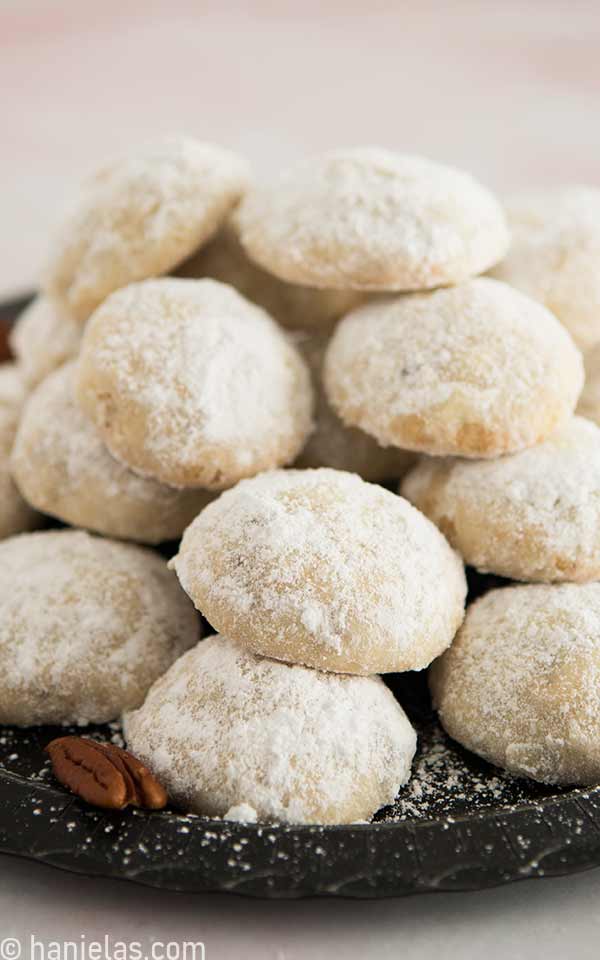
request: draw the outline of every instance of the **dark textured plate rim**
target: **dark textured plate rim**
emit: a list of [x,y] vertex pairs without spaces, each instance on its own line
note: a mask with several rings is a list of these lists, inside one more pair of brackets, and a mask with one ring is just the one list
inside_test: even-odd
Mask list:
[[[33,781],[0,770],[3,805],[14,799],[25,815],[19,828],[19,815],[9,817],[16,830],[8,831],[0,822],[0,852],[13,857],[40,862],[63,871],[94,878],[116,879],[145,887],[189,893],[229,893],[252,898],[283,899],[327,898],[368,899],[390,898],[421,893],[464,892],[490,888],[527,879],[569,875],[600,867],[600,787],[577,788],[563,795],[517,806],[501,807],[440,820],[412,820],[384,823],[323,826],[237,823],[193,817],[175,812],[106,814],[92,810],[53,784]],[[69,824],[87,833],[91,816],[96,820],[92,832],[97,834],[105,823],[128,823],[142,835],[169,841],[183,822],[187,825],[189,849],[199,851],[198,840],[207,833],[215,838],[217,847],[225,834],[231,844],[252,846],[261,866],[241,875],[237,864],[213,863],[210,853],[174,867],[170,860],[143,861],[128,867],[77,841],[48,843],[48,814],[32,818],[28,805],[32,799],[37,804],[62,802],[65,808],[59,819],[63,824],[68,811]],[[306,842],[317,843],[329,860],[330,872],[307,879],[304,861],[312,856]],[[505,845],[503,855],[486,864],[481,854],[486,836]],[[418,850],[411,870],[397,855]],[[584,828],[577,838],[571,827],[565,825],[574,815]],[[292,865],[282,870],[276,858],[286,844],[289,851],[284,862]],[[350,858],[342,862],[337,854],[346,841]],[[34,824],[44,834],[41,843],[30,837]],[[465,850],[465,839],[473,839],[470,850]]]
[[213,896],[225,895],[243,900],[294,901],[341,900],[352,902],[356,901],[395,900],[426,895],[450,894],[455,896],[500,888],[529,880],[541,880],[548,881],[590,872],[600,867],[600,850],[592,862],[569,866],[564,869],[546,870],[542,873],[531,873],[483,883],[456,885],[439,883],[434,886],[421,886],[417,889],[383,892],[370,895],[366,893],[349,893],[342,890],[328,891],[324,889],[311,892],[274,893],[256,892],[236,889],[219,885],[193,888],[186,886],[172,886],[137,875],[96,871],[53,862],[51,858],[44,858],[8,848],[0,850],[0,855],[12,860],[37,863],[63,874],[80,877],[91,880],[114,881],[125,887],[130,883],[140,890],[167,891],[174,895]]

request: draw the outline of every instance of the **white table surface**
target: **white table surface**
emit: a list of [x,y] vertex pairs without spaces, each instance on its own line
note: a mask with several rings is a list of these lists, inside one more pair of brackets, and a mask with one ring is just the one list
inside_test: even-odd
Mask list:
[[[0,297],[34,286],[49,245],[49,232],[78,178],[109,153],[164,131],[184,131],[243,150],[258,167],[269,171],[303,153],[342,144],[372,143],[415,152],[466,167],[500,191],[529,183],[588,182],[600,185],[600,4],[593,0],[444,0],[399,2],[254,0],[221,3],[199,0],[0,0]],[[534,881],[483,893],[414,898],[406,901],[268,903],[227,898],[167,895],[115,883],[75,878],[43,867],[0,857],[0,935],[51,940],[109,935],[114,939],[204,939],[208,960],[299,960],[303,958],[481,958],[595,958],[600,955],[600,871],[565,879]]]
[[38,941],[78,940],[83,932],[90,939],[137,940],[148,950],[152,941],[204,941],[207,960],[380,960],[541,960],[598,960],[600,949],[600,870],[571,877],[527,881],[508,887],[468,894],[438,894],[400,900],[267,902],[215,895],[205,896],[170,894],[135,887],[119,882],[92,880],[65,874],[50,868],[0,857],[0,938],[14,936],[28,942],[32,933]]

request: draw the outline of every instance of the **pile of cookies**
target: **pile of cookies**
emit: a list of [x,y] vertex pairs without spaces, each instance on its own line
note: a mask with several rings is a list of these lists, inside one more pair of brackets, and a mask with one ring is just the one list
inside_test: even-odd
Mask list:
[[[245,161],[225,149],[171,136],[106,165],[86,182],[52,249],[42,291],[11,331],[15,363],[0,369],[0,482],[0,722],[7,724],[82,724],[123,719],[126,744],[165,786],[173,803],[197,813],[258,821],[342,823],[368,819],[409,780],[416,732],[379,674],[427,669],[442,724],[460,743],[514,773],[553,783],[600,782],[600,243],[600,190],[575,188],[519,198],[504,211],[495,197],[469,175],[419,158],[372,148],[336,151],[303,162],[269,184],[253,185]],[[493,590],[465,611],[465,564],[529,585]],[[175,539],[169,564],[151,547]],[[75,529],[44,530],[44,515]],[[204,640],[198,610],[217,633]]]

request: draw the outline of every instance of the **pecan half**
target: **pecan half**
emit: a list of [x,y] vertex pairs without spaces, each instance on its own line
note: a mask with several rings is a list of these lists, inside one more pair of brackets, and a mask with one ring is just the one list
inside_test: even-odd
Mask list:
[[129,752],[115,745],[75,736],[66,736],[51,741],[45,748],[50,757],[54,774],[61,783],[90,804],[108,809],[122,809],[130,804],[151,809],[161,809],[168,803],[166,791],[145,766]]

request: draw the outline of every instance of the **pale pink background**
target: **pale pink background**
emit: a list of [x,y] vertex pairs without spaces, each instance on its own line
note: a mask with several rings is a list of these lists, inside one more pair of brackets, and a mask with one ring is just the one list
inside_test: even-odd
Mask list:
[[51,237],[50,231],[77,180],[107,154],[163,131],[184,131],[243,150],[259,169],[270,171],[301,154],[331,146],[371,143],[427,154],[468,168],[499,190],[529,182],[600,181],[600,3],[593,0],[543,0],[379,2],[375,0],[205,2],[179,0],[0,0],[0,296],[35,284]]

